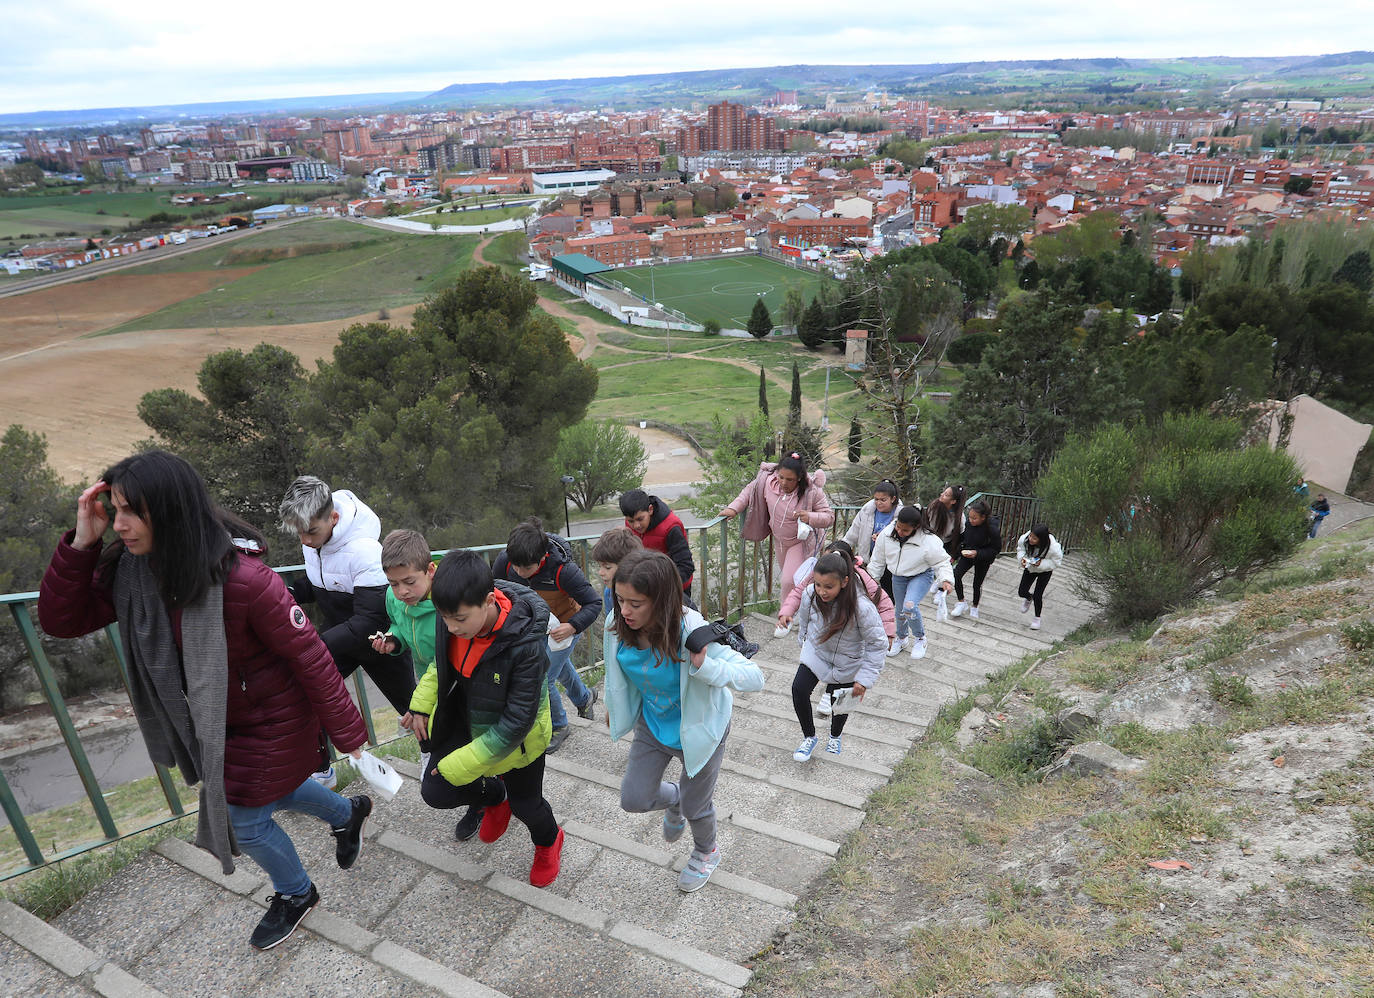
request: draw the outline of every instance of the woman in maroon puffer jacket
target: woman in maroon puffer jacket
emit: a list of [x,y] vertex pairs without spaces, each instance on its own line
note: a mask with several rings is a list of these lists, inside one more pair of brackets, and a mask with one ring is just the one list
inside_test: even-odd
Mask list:
[[[76,529],[62,538],[42,583],[38,607],[43,630],[57,637],[78,637],[117,620],[130,670],[132,703],[152,759],[165,765],[178,764],[189,783],[202,782],[197,844],[218,856],[227,874],[240,845],[271,877],[276,893],[250,941],[262,950],[285,940],[320,898],[290,841],[271,815],[279,808],[295,810],[328,820],[336,839],[338,865],[351,867],[360,849],[362,824],[373,806],[366,796],[346,799],[309,778],[322,764],[321,726],[340,749],[358,758],[367,735],[362,720],[313,625],[290,597],[281,579],[259,559],[266,547],[253,527],[215,506],[198,474],[184,460],[153,450],[123,460],[79,496]],[[117,541],[102,551],[102,536],[112,520],[100,497],[109,492]]]

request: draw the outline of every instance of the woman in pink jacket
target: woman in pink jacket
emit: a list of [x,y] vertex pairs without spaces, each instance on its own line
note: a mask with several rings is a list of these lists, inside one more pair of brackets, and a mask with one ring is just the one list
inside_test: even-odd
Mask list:
[[[834,523],[834,514],[823,489],[825,473],[818,470],[810,476],[799,454],[793,451],[776,464],[762,463],[757,477],[718,515],[730,519],[747,508],[747,517],[741,533],[745,540],[761,541],[771,534],[774,540],[775,566],[779,569],[780,593],[787,593],[795,583],[794,575],[805,560],[818,552],[823,542],[822,532]],[[798,523],[806,523],[810,535],[803,539],[798,536]]]

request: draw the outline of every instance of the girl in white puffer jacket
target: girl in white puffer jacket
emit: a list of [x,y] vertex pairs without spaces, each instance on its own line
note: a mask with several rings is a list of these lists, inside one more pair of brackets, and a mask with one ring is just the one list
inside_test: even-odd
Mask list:
[[879,535],[867,570],[877,579],[885,569],[892,574],[893,601],[897,611],[897,641],[891,653],[895,654],[910,641],[911,657],[918,660],[926,655],[926,636],[918,605],[932,587],[938,586],[948,593],[953,589],[953,574],[949,557],[940,538],[929,530],[924,511],[917,506],[904,506],[898,512],[895,520]]

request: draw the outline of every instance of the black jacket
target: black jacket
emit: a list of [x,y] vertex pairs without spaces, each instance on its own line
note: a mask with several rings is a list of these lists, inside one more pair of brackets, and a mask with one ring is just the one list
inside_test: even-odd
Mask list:
[[560,621],[571,624],[577,633],[581,633],[602,615],[602,602],[600,594],[590,584],[586,576],[573,560],[571,549],[561,536],[546,533],[546,549],[543,563],[537,572],[528,579],[521,578],[510,565],[508,555],[503,551],[498,556],[493,567],[494,578],[528,588],[541,598]]
[[[378,631],[385,633],[390,626],[385,601],[387,586],[356,587],[352,593],[339,592],[315,587],[304,574],[290,585],[290,592],[299,605],[314,603],[319,607],[323,622],[320,634],[335,661],[346,674],[359,665],[385,665],[397,662],[397,656],[374,652],[368,636]],[[410,666],[409,650],[400,651],[401,661]]]
[[1001,552],[1002,542],[999,523],[996,517],[989,515],[979,527],[966,524],[959,539],[956,553],[961,555],[962,550],[972,549],[976,551],[974,563],[992,563]]
[[495,585],[512,603],[509,612],[467,677],[461,676],[449,653],[451,636],[439,615],[435,614],[436,694],[430,726],[430,750],[438,761],[473,742],[477,756],[466,761],[460,785],[479,775],[492,775],[534,760],[547,745],[549,728],[545,681],[549,663],[547,640],[548,607],[534,592],[524,586],[497,580]]

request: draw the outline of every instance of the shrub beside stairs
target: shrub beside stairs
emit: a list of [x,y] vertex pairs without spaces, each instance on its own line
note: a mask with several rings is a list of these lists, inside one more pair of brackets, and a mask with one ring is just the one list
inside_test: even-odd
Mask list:
[[323,897],[290,941],[261,954],[246,942],[271,893],[264,874],[246,857],[232,876],[223,877],[215,860],[182,840],[171,837],[49,924],[8,903],[0,904],[0,995],[207,996],[231,995],[434,996],[717,996],[737,994],[749,981],[751,961],[790,922],[797,897],[830,865],[846,835],[863,822],[868,795],[881,786],[942,705],[1028,653],[1043,651],[1092,616],[1070,593],[1077,560],[1071,555],[1050,583],[1042,631],[1031,631],[1014,590],[1021,573],[1005,558],[989,572],[978,622],[963,618],[936,623],[929,599],[924,603],[930,651],[926,659],[890,658],[881,681],[848,724],[841,757],[826,754],[823,740],[808,765],[790,758],[800,736],[789,694],[797,663],[795,635],[773,639],[771,620],[751,616],[745,627],[763,646],[755,660],[768,676],[764,692],[737,696],[732,732],[716,796],[724,861],[705,889],[681,895],[675,881],[690,848],[690,834],[671,846],[662,841],[660,815],[626,815],[617,805],[628,742],[611,743],[600,706],[594,723],[572,717],[575,733],[548,762],[545,791],[566,834],[560,877],[545,891],[527,884],[532,845],[518,822],[494,845],[454,840],[455,813],[431,811],[419,798],[414,764],[398,763],[408,781],[394,802],[376,804],[359,864],[350,872],[336,869],[332,839],[318,821],[287,813],[281,815]]

